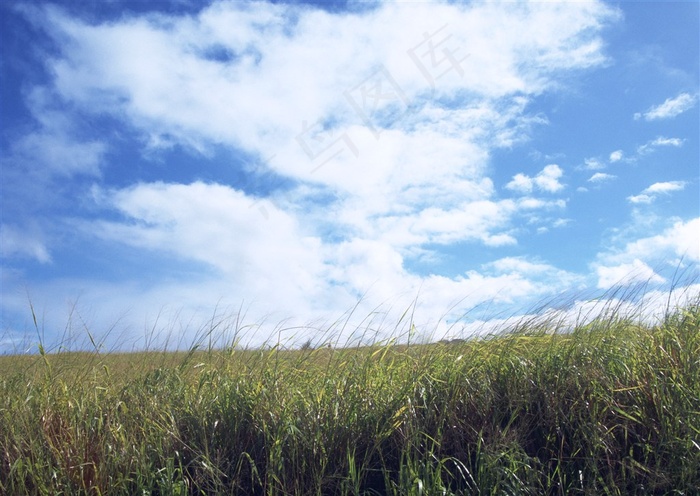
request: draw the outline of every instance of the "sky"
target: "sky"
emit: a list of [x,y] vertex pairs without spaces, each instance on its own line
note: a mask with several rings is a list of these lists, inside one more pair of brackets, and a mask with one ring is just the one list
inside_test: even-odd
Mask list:
[[698,2],[348,2],[136,1],[27,2],[12,0],[0,4],[1,311],[0,354],[71,349],[127,350],[232,343],[364,342],[401,336],[425,340],[470,336],[508,318],[541,314],[580,319],[596,302],[654,315],[663,305],[679,305],[700,293],[699,8]]

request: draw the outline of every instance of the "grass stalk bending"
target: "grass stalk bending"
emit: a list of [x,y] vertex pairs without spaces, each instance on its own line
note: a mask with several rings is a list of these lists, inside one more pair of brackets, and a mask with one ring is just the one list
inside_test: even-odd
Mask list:
[[247,350],[231,349],[166,353],[101,354],[69,352],[0,357],[0,493],[9,495],[106,494],[358,495],[362,494],[419,495],[478,494],[542,495],[700,494],[700,307],[697,303],[671,313],[658,325],[646,326],[623,319],[605,318],[562,333],[540,326],[519,326],[518,331],[456,343],[385,345],[340,349],[305,347],[301,350]]

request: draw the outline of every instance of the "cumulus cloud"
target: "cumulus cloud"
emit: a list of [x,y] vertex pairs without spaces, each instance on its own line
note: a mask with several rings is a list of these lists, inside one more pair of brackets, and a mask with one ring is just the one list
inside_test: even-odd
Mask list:
[[563,190],[564,186],[559,180],[563,175],[563,171],[557,164],[551,164],[546,166],[536,176],[531,177],[521,173],[516,174],[510,182],[506,184],[505,188],[521,193],[530,193],[534,190],[539,190],[544,192],[553,193]]
[[700,218],[695,218],[687,221],[675,221],[672,225],[656,235],[639,239],[626,244],[625,249],[616,257],[625,257],[632,256],[648,260],[654,260],[665,256],[666,260],[672,262],[681,258],[695,263],[700,262]]
[[[202,10],[197,16],[164,19],[130,18],[107,25],[87,25],[54,9],[47,12],[54,31],[71,39],[70,51],[51,61],[58,91],[68,100],[112,112],[121,112],[146,133],[168,135],[184,143],[226,142],[255,151],[304,134],[303,121],[310,126],[325,121],[331,111],[340,131],[353,121],[382,131],[414,103],[416,96],[432,88],[441,95],[466,88],[485,98],[541,92],[551,71],[596,65],[604,61],[600,40],[591,32],[614,13],[598,2],[579,6],[531,3],[518,10],[495,4],[472,6],[411,4],[407,6],[385,4],[359,15],[338,16],[322,11],[280,4],[257,3],[254,8],[237,3],[220,2]],[[443,62],[434,66],[426,49],[445,38],[451,42],[444,47],[458,63]],[[311,63],[325,69],[300,78],[297,72]],[[488,19],[497,19],[498,38],[494,40]],[[526,66],[518,61],[534,59],[537,63]],[[558,18],[558,29],[549,23]],[[380,99],[372,90],[381,89]]]
[[667,119],[672,118],[694,107],[697,102],[698,96],[697,94],[693,95],[686,93],[682,93],[675,97],[666,99],[663,103],[652,107],[644,113],[637,113],[633,116],[636,120],[643,119],[647,121],[651,121],[661,119]]
[[614,163],[619,161],[622,160],[623,156],[624,155],[622,150],[617,150],[610,153],[609,159],[611,163]]
[[[537,198],[530,193],[558,193],[564,189],[562,168],[552,163],[533,176],[517,174],[506,188],[528,196],[502,200],[488,175],[493,150],[527,140],[531,129],[546,120],[527,111],[534,98],[559,85],[559,76],[606,63],[600,29],[619,14],[601,2],[530,2],[518,7],[496,3],[459,4],[387,3],[360,12],[340,14],[289,4],[221,1],[190,15],[125,16],[107,23],[87,22],[51,6],[27,14],[60,43],[46,61],[51,97],[79,113],[118,120],[139,137],[145,155],[178,146],[205,157],[219,146],[262,162],[261,169],[290,183],[289,189],[256,195],[228,185],[197,182],[186,184],[147,182],[116,188],[96,188],[94,192],[104,218],[82,222],[82,234],[157,255],[163,254],[204,271],[199,281],[135,290],[133,301],[170,297],[172,301],[217,301],[216,293],[264,300],[293,314],[350,307],[352,299],[371,290],[375,302],[420,289],[429,298],[423,307],[429,316],[442,315],[446,295],[472,295],[469,305],[500,294],[505,299],[537,296],[560,286],[565,274],[551,267],[536,269],[524,263],[466,269],[449,275],[417,274],[406,268],[406,258],[417,250],[430,251],[429,245],[473,244],[497,247],[517,244],[516,218],[565,208],[565,201]],[[84,153],[67,146],[63,155],[77,154],[79,162],[62,167],[68,174],[99,173],[105,145],[98,141],[82,143]],[[102,295],[128,293],[124,286],[103,287]],[[50,117],[50,105],[37,106],[36,115]],[[31,146],[46,145],[50,140],[29,137]],[[65,146],[73,135],[53,132]],[[443,52],[429,51],[439,42]]]
[[[700,271],[700,217],[686,220],[672,220],[654,234],[646,236],[631,236],[631,232],[641,232],[650,230],[650,224],[645,221],[643,227],[638,224],[631,226],[625,236],[611,240],[609,249],[598,254],[596,262],[591,266],[596,275],[598,288],[604,290],[632,285],[633,293],[612,293],[610,297],[599,300],[604,306],[613,310],[618,317],[628,311],[630,316],[654,323],[670,308],[684,305],[697,299],[700,294],[700,286],[697,282],[697,275]],[[674,282],[672,290],[663,286],[670,281]],[[601,309],[592,308],[591,316],[597,315]],[[596,306],[595,302],[582,302],[586,306]]]
[[[525,112],[531,96],[546,90],[556,72],[600,65],[605,59],[595,30],[618,14],[601,4],[525,4],[521,10],[498,4],[471,5],[384,4],[359,14],[344,16],[289,5],[260,3],[255,8],[220,1],[195,15],[162,19],[126,17],[111,24],[86,24],[52,8],[45,12],[54,32],[71,40],[65,52],[49,61],[60,97],[77,105],[123,118],[142,132],[150,147],[179,145],[205,152],[213,143],[231,146],[261,157],[275,155],[265,166],[275,173],[326,188],[341,200],[330,207],[345,224],[340,229],[374,237],[388,221],[404,227],[392,243],[471,239],[494,245],[514,243],[513,235],[488,229],[505,229],[516,210],[493,199],[494,192],[485,179],[490,149],[527,139],[528,127],[542,120]],[[533,178],[523,176],[530,189],[550,193],[562,190],[560,166],[549,165]],[[451,56],[435,65],[425,50],[442,39]],[[457,105],[444,103],[464,93],[471,96]],[[495,40],[487,23],[494,22],[499,35]],[[480,205],[487,207],[489,221],[481,219]],[[300,73],[298,69],[314,66],[324,70]],[[477,227],[486,229],[480,237],[472,234]],[[288,198],[309,205],[300,195]],[[528,190],[516,182],[515,189]]]
[[[256,312],[250,311],[250,317],[260,319],[271,309],[259,303],[274,301],[277,315],[339,315],[352,306],[357,298],[365,298],[358,310],[359,315],[367,316],[377,304],[389,305],[385,309],[395,320],[419,296],[422,325],[436,326],[442,317],[456,318],[468,309],[487,301],[508,302],[540,296],[578,280],[576,276],[546,263],[522,258],[506,258],[454,276],[431,275],[421,276],[406,269],[406,253],[391,235],[369,239],[356,236],[345,240],[332,241],[313,236],[297,219],[266,200],[256,199],[227,186],[198,182],[190,184],[146,183],[119,190],[95,189],[94,196],[102,207],[114,207],[124,219],[91,221],[82,225],[84,233],[111,242],[118,242],[175,258],[177,267],[188,267],[196,263],[193,269],[183,269],[185,280],[174,270],[169,288],[136,289],[134,299],[144,298],[167,303],[166,296],[176,301],[190,301],[195,308],[224,291],[226,302],[245,300],[258,303]],[[486,204],[469,204],[470,208],[483,211],[483,218],[469,212],[428,212],[406,231],[417,237],[429,237],[441,231],[440,222],[451,223],[453,230],[471,230],[471,236],[483,236],[482,242],[496,246],[514,242],[507,234],[476,234],[492,215],[499,215],[495,204],[491,215]],[[141,304],[120,296],[113,302],[132,308]],[[269,218],[261,223],[257,205],[265,205]],[[192,270],[200,275],[191,279]],[[434,242],[447,241],[437,237]]]
[[622,285],[633,284],[637,282],[664,283],[665,279],[659,275],[650,267],[639,259],[635,259],[630,263],[622,264],[614,266],[601,266],[597,268],[598,281],[597,286],[601,289],[609,289],[615,286]]
[[596,158],[588,158],[584,160],[584,165],[585,169],[592,170],[598,170],[603,169],[607,166],[603,162]]
[[692,264],[697,272],[700,266],[700,218],[694,218],[686,221],[676,220],[657,234],[627,241],[621,246],[614,246],[609,250],[598,255],[598,260],[593,266],[598,276],[598,287],[606,289],[615,285],[627,282],[641,282],[662,283],[666,279],[658,273],[661,269],[676,271],[680,266]]
[[[187,185],[161,183],[139,184],[122,190],[108,191],[95,190],[95,196],[106,206],[111,206],[125,217],[124,221],[91,221],[84,227],[92,234],[104,239],[154,251],[168,253],[184,260],[200,262],[247,288],[254,294],[258,294],[258,288],[270,287],[270,297],[276,301],[306,294],[310,297],[325,288],[315,286],[323,279],[324,259],[319,239],[302,231],[296,218],[266,200],[259,203],[242,193],[227,186],[198,182]],[[267,218],[263,223],[259,212],[254,206],[266,206]],[[271,281],[288,281],[285,285],[272,286]]]
[[506,184],[506,188],[515,191],[523,193],[529,193],[533,191],[534,182],[532,178],[522,173],[517,173],[510,182]]
[[[250,10],[237,4],[219,3],[190,18],[174,18],[167,24],[128,18],[110,25],[85,25],[54,10],[48,14],[56,29],[72,39],[71,51],[52,61],[58,92],[69,101],[123,116],[146,133],[150,143],[177,141],[193,149],[205,149],[209,143],[223,143],[266,156],[273,149],[275,158],[265,164],[274,172],[335,191],[339,201],[322,209],[331,209],[343,225],[336,229],[390,242],[394,247],[415,243],[475,240],[492,246],[515,243],[507,228],[519,205],[492,199],[494,191],[485,174],[489,150],[523,138],[533,117],[524,113],[529,94],[541,91],[551,71],[601,64],[600,44],[589,29],[614,14],[601,5],[569,6],[531,4],[522,12],[496,5],[461,7],[452,5],[406,6],[384,5],[360,15],[339,17],[322,11],[297,11],[295,6],[264,4]],[[424,33],[447,38],[460,64],[434,67],[417,50],[426,48]],[[561,168],[551,164],[533,178],[525,177],[531,189],[551,193],[563,190]],[[534,36],[526,41],[505,29],[496,44],[483,23],[499,10],[498,21],[514,28],[522,24]],[[461,106],[440,105],[437,97],[467,90],[474,96]],[[533,56],[537,51],[543,73],[537,74],[516,60]],[[308,67],[311,60],[325,70],[298,78],[298,67]],[[549,20],[564,15],[566,29],[552,30]],[[299,187],[287,200],[307,206]],[[307,210],[304,218],[318,220],[320,216]],[[425,90],[431,90],[436,98],[425,100]]]

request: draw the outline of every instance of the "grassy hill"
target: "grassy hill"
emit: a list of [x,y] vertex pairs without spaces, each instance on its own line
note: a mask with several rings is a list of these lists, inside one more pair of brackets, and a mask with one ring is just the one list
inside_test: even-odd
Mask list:
[[518,331],[462,342],[402,346],[390,344],[348,349],[191,350],[185,353],[156,352],[128,354],[62,353],[0,357],[0,494],[137,494],[170,495],[199,494],[393,495],[492,494],[700,494],[700,304],[676,310],[655,326],[646,326],[612,315],[562,334],[541,326],[519,326]]

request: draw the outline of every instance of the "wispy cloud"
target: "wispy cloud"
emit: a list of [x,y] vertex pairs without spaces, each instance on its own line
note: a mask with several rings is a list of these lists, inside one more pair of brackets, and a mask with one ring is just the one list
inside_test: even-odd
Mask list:
[[639,194],[627,198],[629,202],[638,204],[641,203],[647,204],[651,203],[661,194],[669,194],[676,191],[680,191],[684,189],[686,185],[686,181],[671,181],[667,182],[661,182],[655,183],[645,189]]
[[605,168],[606,164],[599,159],[594,157],[592,157],[584,160],[584,168],[588,170],[600,170]]
[[[609,164],[624,163],[633,163],[637,161],[642,157],[650,154],[662,147],[682,147],[686,140],[678,138],[671,138],[663,136],[659,136],[654,139],[650,140],[643,144],[636,147],[633,152],[626,153],[620,149],[614,151],[609,154],[608,159]],[[586,170],[600,170],[605,169],[608,165],[605,161],[595,157],[584,159],[584,165],[578,168]]]
[[668,182],[661,182],[655,183],[650,186],[643,191],[643,193],[649,193],[653,194],[664,193],[670,193],[670,192],[683,190],[686,184],[686,181],[672,181]]
[[44,87],[34,87],[27,96],[27,104],[32,115],[36,121],[32,130],[13,142],[9,155],[5,159],[24,169],[36,179],[47,181],[53,177],[68,177],[76,175],[85,175],[94,176],[99,175],[108,147],[104,141],[95,138],[86,130],[81,128],[80,121],[62,110],[52,90]]
[[41,239],[41,235],[35,227],[25,225],[21,227],[15,225],[3,223],[0,227],[0,254],[3,258],[18,257],[26,257],[37,260],[41,263],[47,263],[51,261],[51,257],[45,242]]
[[679,147],[683,145],[684,140],[677,138],[669,138],[661,136],[655,139],[648,142],[642,145],[637,148],[637,155],[645,155],[650,153],[654,151],[658,148],[668,146],[675,147]]
[[663,103],[652,107],[644,113],[636,113],[634,116],[635,120],[643,119],[649,121],[661,119],[667,119],[672,118],[694,107],[698,99],[698,94],[692,95],[688,93],[682,93],[675,97],[666,99]]
[[598,172],[592,175],[588,180],[588,182],[596,183],[600,183],[607,182],[614,180],[617,176],[611,174]]
[[637,204],[648,204],[653,202],[655,198],[656,197],[651,195],[645,194],[641,194],[637,195],[633,195],[626,198],[630,203]]

